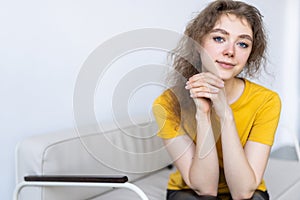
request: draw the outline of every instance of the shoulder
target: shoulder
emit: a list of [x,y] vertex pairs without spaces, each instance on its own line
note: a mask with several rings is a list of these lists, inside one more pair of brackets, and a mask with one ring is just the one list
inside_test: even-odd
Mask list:
[[280,101],[280,97],[277,92],[276,92],[257,83],[255,83],[249,80],[245,79],[246,84],[248,89],[248,96],[250,97],[254,97],[258,99],[264,100],[264,101],[272,99],[279,101]]
[[170,105],[170,103],[174,103],[176,101],[176,97],[174,93],[171,89],[166,89],[168,90],[163,91],[162,94],[155,99],[153,105],[157,105],[155,104],[162,105]]
[[251,81],[245,79],[247,90],[247,94],[248,100],[252,102],[257,104],[257,106],[262,107],[265,105],[267,105],[272,106],[275,110],[277,107],[280,111],[281,107],[281,101],[280,97],[278,93],[257,83],[255,83]]
[[172,88],[166,90],[159,96],[155,99],[152,106],[152,110],[154,114],[155,117],[158,117],[171,119],[174,121],[178,121],[180,113],[181,112],[177,109],[180,108],[180,107],[173,89]]

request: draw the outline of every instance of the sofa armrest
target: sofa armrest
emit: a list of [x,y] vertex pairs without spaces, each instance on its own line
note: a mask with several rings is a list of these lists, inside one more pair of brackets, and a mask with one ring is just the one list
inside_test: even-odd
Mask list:
[[18,184],[14,192],[13,200],[19,200],[19,194],[24,187],[32,186],[37,187],[47,186],[68,187],[102,187],[121,188],[125,188],[131,190],[137,194],[142,200],[149,200],[145,193],[141,189],[135,185],[127,182],[128,180],[127,176],[26,176],[24,181]]
[[38,175],[34,176],[25,176],[24,179],[26,181],[32,181],[51,182],[87,182],[92,183],[96,182],[105,183],[124,183],[128,181],[128,177],[124,175],[109,175],[95,176],[87,175],[89,176],[70,175],[56,175],[58,176],[52,175]]

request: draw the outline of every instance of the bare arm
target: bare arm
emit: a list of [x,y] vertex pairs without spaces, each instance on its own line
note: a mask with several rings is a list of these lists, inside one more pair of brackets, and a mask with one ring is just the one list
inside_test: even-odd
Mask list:
[[226,180],[232,196],[235,199],[239,199],[250,198],[261,182],[267,163],[271,147],[267,145],[262,144],[255,142],[248,141],[243,149],[238,136],[232,114],[229,114],[232,116],[227,116],[225,119],[221,120],[222,125],[222,137],[221,135],[223,152],[224,170]]
[[190,179],[193,185],[199,188],[199,193],[207,195],[212,195],[216,196],[218,190],[219,172],[219,168],[218,157],[215,138],[211,126],[210,115],[204,113],[198,110],[196,115],[197,125],[197,143],[196,147],[195,154],[191,168]]
[[214,136],[212,130],[209,115],[199,112],[198,111],[196,116],[197,122],[197,141],[195,145],[191,138],[187,135],[183,135],[172,139],[164,140],[165,145],[168,151],[174,160],[174,164],[180,172],[186,184],[200,195],[211,195],[216,196],[218,190],[219,170],[218,159]]

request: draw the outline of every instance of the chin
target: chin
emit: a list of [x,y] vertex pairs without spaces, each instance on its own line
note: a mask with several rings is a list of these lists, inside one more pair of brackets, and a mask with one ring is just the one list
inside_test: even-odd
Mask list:
[[228,73],[224,72],[220,72],[220,71],[216,73],[213,73],[224,81],[232,79],[235,77],[234,74],[230,73],[226,72]]
[[220,76],[220,77],[223,81],[227,81],[239,78],[238,75],[233,74],[229,76]]
[[216,68],[203,68],[203,71],[206,71],[211,73],[217,76],[223,80],[223,81],[230,80],[236,77],[236,75],[237,75],[235,70],[231,69],[231,70],[220,68],[214,67]]

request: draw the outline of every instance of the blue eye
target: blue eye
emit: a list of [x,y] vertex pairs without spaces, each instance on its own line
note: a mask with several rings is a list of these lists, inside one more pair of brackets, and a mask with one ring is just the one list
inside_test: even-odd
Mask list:
[[213,37],[213,40],[219,43],[226,41],[223,39],[225,38],[223,38],[219,36],[215,36],[217,37]]
[[249,47],[249,45],[243,42],[238,43],[239,46],[243,48],[245,48]]

